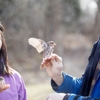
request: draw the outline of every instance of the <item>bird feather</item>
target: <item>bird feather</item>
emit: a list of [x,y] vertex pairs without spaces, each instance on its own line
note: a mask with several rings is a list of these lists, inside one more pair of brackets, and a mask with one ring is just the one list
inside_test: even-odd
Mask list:
[[43,51],[43,47],[42,47],[40,39],[34,38],[29,38],[28,41],[29,44],[35,48],[36,48],[36,49],[39,53]]

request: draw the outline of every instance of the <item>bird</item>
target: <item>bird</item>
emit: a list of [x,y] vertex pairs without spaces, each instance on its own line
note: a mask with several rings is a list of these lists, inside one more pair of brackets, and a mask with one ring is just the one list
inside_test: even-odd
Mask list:
[[[50,57],[54,50],[54,46],[57,44],[53,41],[51,41],[45,42],[44,40],[32,37],[28,39],[28,43],[35,48],[38,52],[39,53],[41,53],[42,51],[43,55],[42,57],[43,59],[46,58]],[[45,67],[43,65],[39,68],[43,69]]]

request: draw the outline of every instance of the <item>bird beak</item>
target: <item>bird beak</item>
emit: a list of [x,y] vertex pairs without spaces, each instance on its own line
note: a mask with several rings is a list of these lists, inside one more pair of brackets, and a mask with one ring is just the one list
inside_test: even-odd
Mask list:
[[56,44],[57,43],[54,43],[54,47]]

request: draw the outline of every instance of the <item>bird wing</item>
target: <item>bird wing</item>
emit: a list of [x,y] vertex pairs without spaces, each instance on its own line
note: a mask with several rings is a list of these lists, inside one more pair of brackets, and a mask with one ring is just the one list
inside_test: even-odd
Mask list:
[[36,48],[36,49],[39,53],[43,51],[43,47],[45,43],[46,45],[46,42],[40,39],[34,38],[29,38],[28,41],[29,44],[35,48]]

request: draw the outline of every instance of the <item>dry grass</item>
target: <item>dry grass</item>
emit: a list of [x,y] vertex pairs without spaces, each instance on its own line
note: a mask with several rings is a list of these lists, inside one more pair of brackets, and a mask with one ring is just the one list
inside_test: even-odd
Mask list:
[[43,83],[45,84],[34,84],[36,85],[32,84],[34,85],[28,85],[26,86],[28,95],[28,100],[46,100],[46,98],[50,93],[54,92],[51,87],[50,84],[49,84]]

